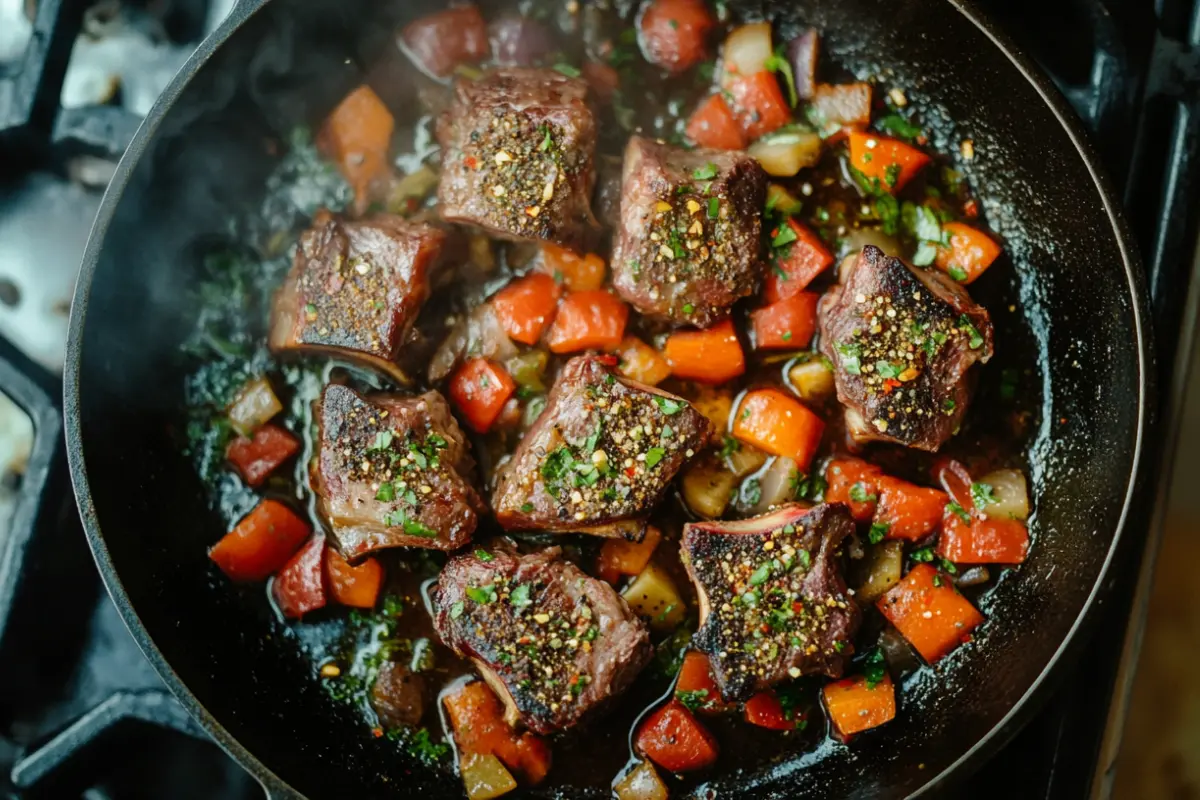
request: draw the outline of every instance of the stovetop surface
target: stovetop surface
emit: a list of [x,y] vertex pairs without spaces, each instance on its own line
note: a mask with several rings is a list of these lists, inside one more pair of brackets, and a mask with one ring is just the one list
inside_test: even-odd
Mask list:
[[[26,521],[28,540],[3,552],[22,567],[12,595],[0,594],[0,704],[0,797],[231,798],[262,796],[253,780],[214,746],[171,698],[136,646],[101,587],[70,501]],[[1155,288],[1170,280],[1190,286],[1191,275],[1180,270],[1195,242],[1196,203],[1185,202],[1194,185],[1180,180],[1196,155],[1179,141],[1196,132],[1180,121],[1179,95],[1195,104],[1195,94],[1181,93],[1177,62],[1169,60],[1200,32],[1195,2],[1179,0],[988,0],[980,3],[1051,74],[1090,128],[1108,170],[1122,191]],[[0,277],[0,328],[46,365],[60,360],[62,318],[79,256],[87,227],[110,168],[100,139],[96,146],[63,158],[0,160],[0,266],[17,268]],[[1134,599],[1147,528],[1128,537],[1097,627],[1102,633],[1090,641],[1041,712],[972,778],[941,793],[947,797],[1081,797],[1092,793],[1127,628],[1137,624]],[[106,101],[141,110],[162,82],[161,72],[182,61],[195,39],[224,12],[202,0],[165,0],[145,7],[159,15],[140,62],[159,70],[158,78],[143,72],[135,97],[106,97],[103,82],[69,77],[61,102],[71,107],[45,128],[59,132],[81,124],[77,105]],[[1191,342],[1184,320],[1188,291],[1157,292],[1154,297],[1160,361],[1168,385],[1177,351]],[[70,217],[77,222],[50,257],[36,250],[44,236],[23,251],[6,250],[29,225],[33,208]],[[0,133],[8,122],[3,61],[16,50],[4,15],[25,0],[0,0]],[[31,386],[25,407],[36,417],[38,397],[54,393],[53,385]],[[41,317],[19,316],[22,295],[40,299]],[[18,476],[0,479],[0,495],[20,489]],[[41,478],[63,490],[63,476],[50,468]],[[29,163],[51,164],[58,172],[29,172]],[[0,356],[19,363],[22,357],[0,346]],[[42,271],[41,287],[19,285]],[[48,40],[47,52],[67,46]],[[41,0],[52,6],[72,0]]]

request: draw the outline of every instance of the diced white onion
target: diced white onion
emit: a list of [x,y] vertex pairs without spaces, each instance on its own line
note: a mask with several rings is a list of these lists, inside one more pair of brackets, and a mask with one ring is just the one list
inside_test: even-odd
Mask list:
[[763,71],[767,62],[773,55],[771,27],[769,22],[762,22],[742,25],[732,31],[726,39],[723,52],[725,73],[732,76],[748,76]]

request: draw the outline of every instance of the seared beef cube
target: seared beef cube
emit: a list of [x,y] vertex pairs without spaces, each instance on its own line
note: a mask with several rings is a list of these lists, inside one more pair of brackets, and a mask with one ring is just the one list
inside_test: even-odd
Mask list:
[[498,522],[508,530],[576,531],[604,536],[620,536],[640,542],[645,530],[645,516],[655,507],[679,469],[705,447],[712,428],[708,420],[685,400],[643,384],[620,377],[613,372],[614,357],[582,356],[574,358],[564,367],[550,393],[545,411],[523,438],[510,460],[499,469],[492,507]]
[[613,284],[620,295],[645,315],[684,325],[706,327],[729,316],[731,305],[756,291],[761,272],[760,233],[767,178],[757,161],[743,153],[703,149],[689,151],[635,136],[630,141],[625,152],[620,218],[612,260]]
[[861,611],[849,596],[841,571],[839,549],[843,540],[855,531],[854,521],[845,505],[831,504],[808,509],[792,504],[763,516],[735,522],[705,522],[685,525],[682,548],[684,560],[700,599],[701,624],[692,641],[695,647],[709,656],[715,678],[725,701],[743,701],[756,691],[787,679],[815,673],[840,678],[853,649],[850,643],[860,623]]
[[596,133],[592,112],[587,102],[587,83],[581,79],[567,77],[552,69],[512,68],[492,70],[477,81],[461,80],[456,84],[454,105],[439,119],[437,135],[443,149],[441,178],[438,193],[443,219],[480,226],[495,236],[511,239],[542,239],[580,250],[591,238],[597,225],[589,205],[595,182],[594,153]]
[[842,276],[842,283],[826,294],[819,307],[822,352],[834,363],[838,398],[846,409],[847,429],[857,441],[887,441],[934,452],[957,431],[969,404],[971,392],[967,372],[974,362],[987,362],[993,354],[993,331],[988,312],[973,301],[962,286],[941,272],[914,268],[868,244]]
[[331,354],[360,362],[384,372],[404,383],[409,379],[395,362],[429,293],[430,276],[439,264],[446,234],[428,225],[411,223],[397,216],[380,214],[361,220],[346,220],[323,211],[316,215],[312,227],[301,236],[290,272],[275,298],[269,345],[274,352],[294,351]]
[[313,479],[319,510],[327,521],[342,553],[352,560],[379,549],[400,546],[453,550],[467,544],[485,506],[467,479],[475,467],[466,440],[443,397],[434,391],[416,397],[393,394],[361,395],[346,386],[332,385],[325,387],[318,412],[320,425]]
[[557,546],[522,555],[504,539],[487,549],[455,556],[445,565],[431,594],[435,627],[442,641],[462,656],[472,659],[482,675],[506,704],[509,723],[520,721],[540,735],[574,726],[587,712],[627,688],[653,655],[647,630],[609,583],[591,577],[563,558]]

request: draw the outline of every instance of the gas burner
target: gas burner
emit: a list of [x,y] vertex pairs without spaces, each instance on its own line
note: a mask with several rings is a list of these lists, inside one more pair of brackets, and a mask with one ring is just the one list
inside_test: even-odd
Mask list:
[[[156,0],[142,4],[104,0],[88,9],[67,0],[0,0],[0,152],[15,155],[0,161],[0,333],[15,338],[25,354],[0,339],[0,382],[13,407],[0,403],[0,434],[23,430],[27,444],[0,450],[0,459],[16,460],[21,470],[0,479],[0,528],[8,517],[8,534],[0,536],[0,742],[0,795],[7,797],[170,798],[259,797],[262,789],[215,747],[168,693],[129,635],[99,584],[70,500],[63,467],[58,381],[50,372],[61,368],[67,300],[101,189],[153,98],[195,41],[227,13],[233,0]],[[1197,257],[1200,115],[1200,0],[1166,0],[1156,5],[1140,0],[980,0],[1016,41],[1046,69],[1089,127],[1111,177],[1120,185],[1145,261],[1153,304],[1162,395],[1155,460],[1169,465],[1184,375],[1176,359],[1191,347],[1198,286],[1190,271]],[[1106,792],[1145,608],[1149,563],[1164,497],[1146,494],[1135,518],[1152,522],[1130,530],[1095,630],[1102,630],[1078,656],[1082,664],[1016,738],[959,789],[973,797],[1076,797]],[[111,59],[120,50],[133,51],[141,67]],[[1170,484],[1164,467],[1156,485]]]

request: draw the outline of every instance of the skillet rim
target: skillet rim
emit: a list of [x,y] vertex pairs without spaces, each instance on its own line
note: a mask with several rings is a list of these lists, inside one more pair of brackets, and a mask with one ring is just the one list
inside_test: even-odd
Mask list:
[[[80,422],[80,384],[84,328],[92,283],[109,226],[132,175],[163,120],[194,75],[243,24],[270,0],[239,0],[217,30],[201,42],[156,101],[124,153],[105,192],[91,230],[76,283],[70,315],[63,382],[66,450],[73,489],[88,543],[106,589],[135,642],[170,691],[222,749],[246,769],[265,789],[268,796],[302,796],[227,731],[183,682],[154,641],[135,609],[116,569],[99,524],[88,481]],[[1054,674],[1086,640],[1080,632],[1091,625],[1098,601],[1112,589],[1107,575],[1124,536],[1132,505],[1145,477],[1144,451],[1148,432],[1153,423],[1153,403],[1157,390],[1152,331],[1146,324],[1149,310],[1147,284],[1138,251],[1111,182],[1078,116],[1047,75],[971,0],[946,0],[947,4],[980,30],[1034,89],[1058,121],[1090,175],[1119,250],[1131,299],[1138,369],[1138,411],[1133,454],[1121,510],[1108,551],[1081,610],[1049,660],[1000,721],[966,751],[909,796],[919,798],[952,780],[964,778],[1012,738],[1042,705]]]

